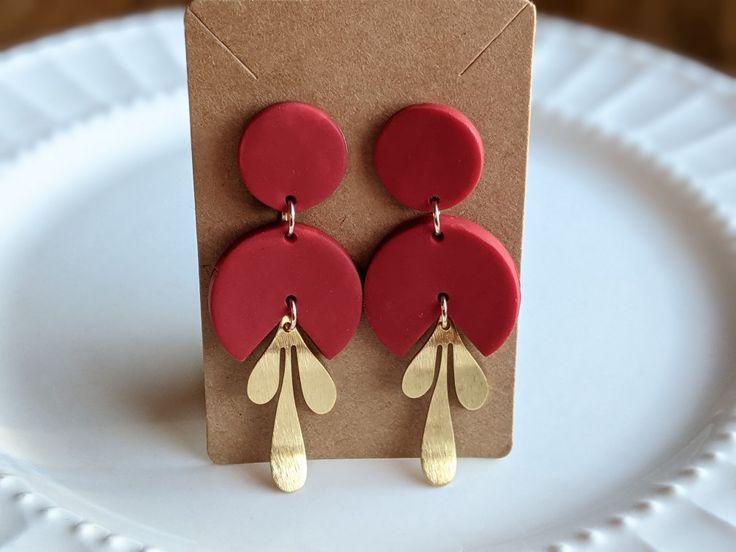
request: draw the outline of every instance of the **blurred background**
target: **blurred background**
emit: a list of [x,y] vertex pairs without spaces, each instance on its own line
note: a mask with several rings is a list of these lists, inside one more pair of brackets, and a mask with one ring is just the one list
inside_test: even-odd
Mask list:
[[[561,16],[611,30],[667,48],[696,59],[732,75],[736,75],[736,0],[536,0],[536,4],[540,12]],[[169,6],[184,5],[184,0],[0,0],[0,50],[15,44],[78,25],[112,17]]]

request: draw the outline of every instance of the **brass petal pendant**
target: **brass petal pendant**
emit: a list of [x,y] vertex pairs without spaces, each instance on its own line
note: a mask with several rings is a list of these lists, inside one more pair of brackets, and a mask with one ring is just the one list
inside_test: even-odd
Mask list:
[[421,457],[424,474],[430,483],[437,486],[445,485],[453,479],[456,471],[457,457],[449,402],[448,381],[448,370],[452,366],[457,397],[461,405],[468,410],[477,410],[485,403],[488,393],[488,384],[483,371],[467,349],[451,320],[447,319],[445,325],[441,319],[426,343],[412,360],[407,368],[402,383],[402,389],[405,395],[411,398],[418,398],[425,395],[431,387],[437,372],[437,379],[430,403],[422,441]]
[[248,380],[247,393],[250,400],[257,404],[266,404],[277,394],[282,365],[284,369],[273,428],[271,451],[271,468],[273,480],[281,491],[291,492],[301,489],[306,482],[307,472],[306,452],[294,396],[293,369],[298,367],[304,399],[310,409],[319,415],[331,411],[336,399],[336,390],[333,380],[322,364],[307,346],[297,326],[291,327],[289,316],[282,318],[271,343],[254,367]]

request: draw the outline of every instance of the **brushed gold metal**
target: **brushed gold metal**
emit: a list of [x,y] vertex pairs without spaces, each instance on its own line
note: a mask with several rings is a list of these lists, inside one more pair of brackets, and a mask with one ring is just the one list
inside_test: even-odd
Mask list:
[[277,343],[278,333],[274,340],[257,362],[254,367],[248,380],[247,389],[247,395],[250,400],[256,404],[261,405],[268,403],[277,393],[280,380],[280,368],[284,349],[281,344],[281,339]]
[[488,383],[485,375],[480,367],[458,336],[458,340],[451,344],[455,390],[458,400],[465,409],[472,411],[479,409],[485,404],[488,393]]
[[454,375],[455,391],[460,404],[468,410],[477,410],[485,403],[488,393],[488,384],[484,373],[464,344],[460,335],[449,318],[442,316],[426,343],[409,364],[402,380],[402,390],[409,398],[419,398],[428,392],[434,381],[436,371],[438,373],[427,416],[422,442],[421,460],[425,476],[431,484],[439,486],[449,483],[454,477],[456,470],[456,450],[449,402],[448,381],[448,372],[451,365]]
[[431,400],[425,426],[422,442],[421,458],[422,468],[426,478],[432,485],[439,486],[446,485],[454,478],[456,470],[456,450],[448,394],[448,380],[447,376],[450,348],[445,344],[441,349],[441,356],[439,374]]
[[302,488],[306,481],[307,471],[306,452],[295,402],[292,378],[292,361],[291,354],[286,354],[284,376],[281,391],[277,405],[272,438],[270,463],[271,467],[272,477],[278,488],[286,492],[293,492]]
[[431,387],[434,381],[438,356],[441,352],[440,348],[441,346],[437,341],[438,328],[437,327],[429,340],[412,360],[406,370],[402,382],[402,390],[405,395],[410,398],[419,398],[426,394]]
[[278,388],[282,362],[284,367],[283,379],[277,405],[271,444],[271,468],[273,480],[280,490],[293,492],[302,488],[306,481],[307,467],[305,447],[294,396],[293,372],[295,368],[299,370],[302,392],[308,407],[317,414],[324,414],[331,410],[336,400],[336,390],[334,382],[322,364],[307,346],[296,325],[292,325],[291,316],[285,316],[281,320],[272,341],[254,367],[248,380],[247,391],[248,398],[256,404],[265,404],[275,397]]
[[336,401],[336,387],[331,377],[323,365],[306,345],[300,334],[296,330],[294,338],[295,343],[293,347],[296,355],[303,397],[308,407],[316,414],[324,414],[331,411]]

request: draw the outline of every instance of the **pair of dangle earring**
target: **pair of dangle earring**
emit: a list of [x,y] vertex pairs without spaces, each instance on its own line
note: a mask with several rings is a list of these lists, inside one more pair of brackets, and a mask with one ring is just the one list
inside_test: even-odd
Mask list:
[[[318,229],[296,222],[297,210],[307,209],[326,199],[338,187],[347,167],[347,145],[337,125],[324,112],[303,103],[287,102],[270,106],[256,115],[245,129],[238,152],[241,175],[252,196],[282,214],[282,222],[258,229],[238,241],[218,261],[211,282],[209,307],[214,329],[224,348],[236,359],[244,361],[271,332],[273,337],[248,378],[247,394],[256,405],[270,402],[278,393],[271,448],[271,466],[274,482],[284,491],[297,491],[307,480],[306,452],[295,403],[294,373],[297,369],[305,404],[319,415],[332,410],[337,394],[330,375],[307,344],[303,332],[327,360],[338,354],[355,334],[362,313],[362,288],[355,266],[342,246]],[[401,389],[412,399],[425,395],[435,381],[422,443],[422,466],[429,481],[437,486],[450,482],[456,471],[456,452],[450,412],[449,381],[452,372],[455,392],[461,405],[473,411],[484,404],[489,390],[484,373],[462,341],[460,331],[486,357],[499,348],[513,331],[519,307],[519,280],[512,258],[500,242],[485,229],[465,219],[441,215],[440,208],[449,208],[466,198],[478,182],[483,168],[483,147],[479,133],[464,115],[444,105],[422,104],[399,111],[385,126],[376,144],[375,161],[378,176],[396,200],[411,208],[432,213],[395,232],[374,254],[365,279],[365,308],[368,321],[385,347],[402,357],[429,331],[431,336],[408,366]]]
[[326,199],[339,185],[347,166],[347,146],[339,127],[323,112],[304,103],[286,102],[273,105],[256,114],[246,127],[240,144],[239,163],[242,178],[252,196],[281,213],[282,222],[257,229],[237,242],[218,261],[211,282],[209,306],[214,329],[225,349],[236,359],[244,361],[270,333],[275,332],[271,342],[256,363],[248,379],[247,396],[258,405],[270,402],[278,392],[270,455],[272,476],[277,486],[288,493],[304,486],[307,475],[306,451],[295,403],[294,370],[298,371],[302,395],[308,408],[317,415],[331,411],[336,399],[336,388],[329,374],[305,341],[304,333],[325,358],[331,359],[344,348],[356,331],[362,313],[362,286],[356,269],[349,255],[338,242],[316,228],[296,222],[297,210],[307,209]]
[[402,109],[388,121],[379,135],[374,154],[376,172],[387,190],[403,205],[429,214],[394,232],[376,251],[367,272],[364,287],[366,316],[380,341],[396,355],[403,356],[429,332],[429,338],[410,362],[403,377],[402,390],[410,398],[423,397],[435,383],[423,432],[421,452],[422,467],[428,481],[435,485],[445,485],[455,477],[457,456],[451,416],[449,385],[451,373],[456,397],[461,406],[469,410],[478,410],[487,401],[488,385],[484,373],[463,342],[460,331],[484,357],[492,355],[512,333],[519,312],[520,290],[518,274],[511,255],[490,232],[466,219],[441,215],[440,207],[449,208],[461,202],[472,192],[481,177],[484,159],[482,139],[472,122],[457,110],[440,104],[419,104]]

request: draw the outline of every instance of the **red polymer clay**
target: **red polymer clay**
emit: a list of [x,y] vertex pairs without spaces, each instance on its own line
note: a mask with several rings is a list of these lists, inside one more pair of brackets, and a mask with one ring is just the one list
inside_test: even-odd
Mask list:
[[211,281],[209,304],[211,318],[216,332],[223,346],[236,359],[243,361],[288,313],[286,298],[294,295],[297,305],[298,323],[325,357],[332,358],[344,348],[355,332],[361,317],[362,303],[361,282],[351,258],[341,245],[326,234],[310,226],[297,223],[294,240],[286,239],[284,225],[270,226],[259,229],[244,238],[222,256],[218,262]]
[[440,313],[439,293],[447,293],[449,317],[459,330],[486,356],[496,351],[509,337],[517,320],[520,303],[520,288],[518,274],[511,256],[500,242],[487,230],[465,219],[449,216],[442,216],[442,240],[433,237],[431,218],[425,217],[413,224],[399,229],[375,253],[366,276],[364,289],[366,317],[382,344],[397,355],[402,357],[438,320]]
[[455,109],[444,105],[427,103],[410,106],[399,111],[386,123],[376,143],[374,154],[374,163],[379,178],[390,193],[402,204],[421,211],[431,211],[431,198],[438,197],[441,210],[451,207],[466,198],[478,183],[483,169],[484,151],[481,137],[471,120]]
[[284,102],[269,106],[254,116],[245,129],[239,147],[239,163],[242,179],[249,190],[258,200],[272,208],[281,211],[285,209],[287,197],[294,197],[298,211],[307,209],[323,201],[333,193],[344,176],[347,166],[347,148],[344,136],[335,122],[324,112],[313,106],[298,102]]

